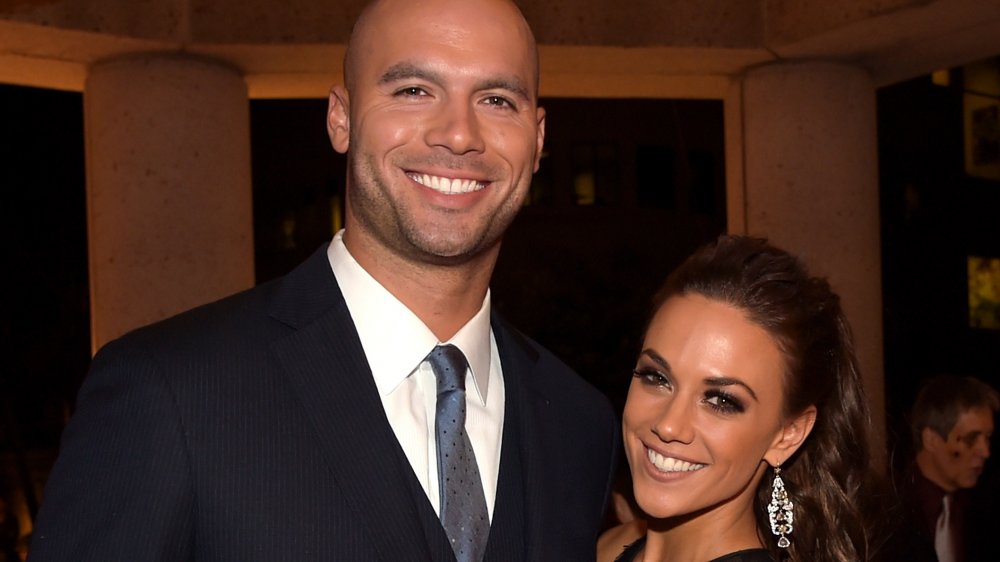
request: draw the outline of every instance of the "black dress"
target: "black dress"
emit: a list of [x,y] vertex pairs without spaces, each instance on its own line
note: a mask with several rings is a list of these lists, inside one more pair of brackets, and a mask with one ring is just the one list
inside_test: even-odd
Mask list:
[[[766,549],[748,549],[727,554],[707,562],[775,562]],[[645,545],[646,537],[642,537],[626,547],[624,551],[615,560],[615,562],[632,562]]]

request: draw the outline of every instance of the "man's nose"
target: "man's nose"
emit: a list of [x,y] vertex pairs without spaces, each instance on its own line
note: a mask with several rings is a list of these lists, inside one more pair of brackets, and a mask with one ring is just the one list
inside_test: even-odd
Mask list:
[[445,100],[440,106],[427,131],[426,140],[428,145],[442,147],[457,155],[484,151],[484,142],[482,134],[482,124],[474,106],[470,103],[458,100]]

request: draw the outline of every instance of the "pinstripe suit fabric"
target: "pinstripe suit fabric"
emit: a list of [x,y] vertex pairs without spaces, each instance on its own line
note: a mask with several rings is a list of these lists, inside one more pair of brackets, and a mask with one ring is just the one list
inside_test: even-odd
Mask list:
[[[32,562],[250,561],[445,561],[454,559],[447,539],[387,421],[349,312],[322,249],[284,278],[141,329],[110,343],[97,354],[78,398],[78,408],[64,434],[59,458],[48,482],[29,557]],[[555,358],[494,316],[493,327],[501,357],[507,395],[497,499],[485,560],[592,560],[620,437],[617,423],[606,400]]]

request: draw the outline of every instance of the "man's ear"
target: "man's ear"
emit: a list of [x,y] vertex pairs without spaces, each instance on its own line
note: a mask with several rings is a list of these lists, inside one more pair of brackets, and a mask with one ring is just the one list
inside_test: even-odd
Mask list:
[[339,153],[346,153],[349,147],[350,127],[349,94],[343,86],[337,85],[330,90],[327,120],[328,134],[333,148]]
[[779,466],[795,453],[811,432],[815,424],[817,413],[816,406],[810,406],[801,413],[786,421],[776,436],[771,446],[765,454],[764,459],[772,466]]
[[924,427],[921,432],[921,448],[933,452],[940,450],[946,443],[946,439],[937,433],[936,431],[929,427]]
[[534,161],[534,166],[533,171],[537,172],[540,165],[540,161],[543,150],[545,135],[545,121],[546,113],[544,108],[538,107],[536,111],[537,127],[536,150]]

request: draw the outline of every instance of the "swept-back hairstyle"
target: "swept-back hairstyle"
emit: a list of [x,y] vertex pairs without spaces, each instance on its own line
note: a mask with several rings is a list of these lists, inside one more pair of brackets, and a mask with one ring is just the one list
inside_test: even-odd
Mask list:
[[758,488],[755,503],[759,532],[775,559],[857,561],[872,559],[875,476],[870,468],[870,421],[849,326],[837,297],[825,279],[810,276],[800,260],[758,238],[726,235],[697,251],[670,275],[655,299],[657,309],[670,297],[694,293],[741,309],[748,319],[766,330],[774,338],[783,354],[786,368],[783,379],[785,416],[794,416],[814,404],[818,412],[813,430],[798,451],[782,465],[782,477],[795,507],[794,529],[788,550],[778,548],[766,515],[774,469],[768,468]]

